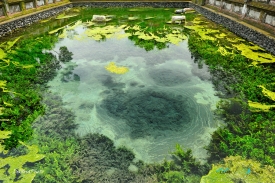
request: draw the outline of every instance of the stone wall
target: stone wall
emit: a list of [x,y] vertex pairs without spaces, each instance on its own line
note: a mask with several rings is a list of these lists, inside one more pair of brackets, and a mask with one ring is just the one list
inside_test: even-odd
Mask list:
[[0,17],[5,15],[4,12],[3,7],[0,7]]
[[130,7],[150,7],[159,8],[163,7],[172,8],[185,8],[189,7],[189,2],[141,2],[117,2],[113,1],[115,2],[74,2],[72,3],[74,7]]
[[262,23],[267,24],[274,27],[275,29],[275,0],[205,0],[204,4],[218,8],[221,11],[226,11],[233,14],[240,16],[242,18],[247,18]]
[[188,5],[193,8],[198,12],[207,18],[227,28],[232,32],[239,36],[260,46],[264,48],[270,52],[275,55],[275,39],[261,33],[240,23],[235,21],[232,19],[215,12],[216,11],[191,3]]
[[22,27],[27,26],[40,20],[48,18],[56,15],[70,7],[72,7],[72,4],[67,4],[69,5],[66,5],[55,8],[41,12],[31,15],[8,22],[1,25],[0,26],[0,37],[12,32],[12,31]]

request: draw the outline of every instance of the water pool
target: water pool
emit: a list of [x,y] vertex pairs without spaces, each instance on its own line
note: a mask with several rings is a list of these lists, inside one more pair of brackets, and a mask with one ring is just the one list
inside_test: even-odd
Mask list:
[[[112,29],[104,27],[100,28],[92,26],[88,28],[78,24],[72,31],[77,38],[72,40],[70,34],[55,45],[54,51],[58,52],[60,47],[66,46],[73,54],[71,61],[63,65],[58,74],[49,84],[51,91],[61,96],[67,107],[76,113],[76,121],[79,126],[76,131],[81,135],[88,133],[99,133],[105,135],[114,141],[117,146],[125,146],[133,150],[137,157],[146,162],[162,161],[174,147],[176,143],[184,144],[187,148],[192,148],[197,157],[204,158],[206,153],[203,147],[209,142],[211,132],[219,125],[213,121],[213,111],[219,98],[215,94],[206,64],[201,68],[194,62],[188,49],[187,39],[181,40],[178,44],[167,43],[167,47],[160,50],[156,48],[149,51],[139,47],[129,39],[125,30],[132,28],[131,26],[119,29],[114,33],[110,33],[104,41],[97,41],[85,34],[85,32],[101,32]],[[107,68],[111,63],[118,67],[124,67],[128,69],[126,73],[118,74]],[[182,34],[173,34],[178,37]],[[82,40],[77,40],[80,36]],[[134,34],[138,34],[137,30]]]
[[[198,181],[205,172],[197,170],[202,168],[192,168],[185,170],[165,164],[158,167],[155,163],[161,163],[173,160],[172,153],[177,143],[185,149],[191,149],[194,157],[201,163],[207,162],[208,154],[204,147],[213,142],[212,135],[223,122],[215,114],[217,104],[238,117],[242,110],[238,101],[221,104],[217,95],[229,98],[238,96],[231,85],[242,81],[240,72],[222,65],[232,59],[239,59],[238,68],[249,68],[258,64],[271,62],[273,57],[260,48],[251,44],[203,18],[195,12],[186,14],[186,24],[171,24],[170,20],[175,9],[153,8],[120,9],[112,8],[96,9],[74,8],[57,17],[42,21],[38,24],[25,30],[25,35],[13,41],[3,42],[1,49],[1,69],[18,74],[12,79],[4,73],[0,85],[4,91],[10,91],[2,100],[5,108],[12,108],[13,121],[20,121],[20,128],[14,127],[14,134],[21,134],[13,137],[21,141],[33,136],[32,140],[24,145],[26,149],[13,150],[10,155],[17,154],[25,156],[26,161],[39,163],[25,167],[25,163],[11,166],[19,172],[27,169],[36,170],[28,174],[24,173],[14,174],[6,179],[13,180],[22,177],[29,180],[49,182],[86,182],[154,182],[154,180],[170,180],[168,172],[178,172],[178,177],[189,176],[191,170],[197,177],[193,179]],[[92,22],[92,16],[96,14],[105,15],[107,20],[103,22]],[[19,85],[11,89],[9,82],[22,83],[30,88],[24,89]],[[197,55],[207,53],[209,66]],[[29,132],[30,121],[35,119],[33,125],[34,131],[33,135]],[[194,46],[199,40],[204,50],[197,50]],[[253,59],[251,52],[257,52],[259,59]],[[216,44],[213,48],[206,44],[212,41]],[[35,32],[36,27],[45,27],[41,31]],[[36,77],[28,80],[23,74]],[[7,146],[16,142],[12,140],[6,142]],[[248,83],[244,83],[242,87],[250,87]],[[21,110],[24,115],[16,114]],[[17,94],[27,92],[24,96]],[[247,61],[241,55],[249,58]],[[164,173],[159,177],[158,172]]]

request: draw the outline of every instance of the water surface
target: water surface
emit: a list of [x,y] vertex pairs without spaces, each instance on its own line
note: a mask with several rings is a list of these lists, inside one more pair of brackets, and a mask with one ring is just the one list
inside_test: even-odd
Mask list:
[[[105,135],[114,141],[116,146],[125,146],[133,151],[138,159],[148,162],[161,161],[173,150],[176,143],[192,149],[194,156],[202,160],[206,157],[206,151],[202,148],[210,142],[211,134],[218,126],[213,118],[213,111],[219,98],[215,96],[210,74],[206,65],[198,66],[191,57],[188,47],[188,39],[184,39],[177,44],[168,43],[166,48],[160,50],[155,48],[149,52],[129,40],[124,27],[109,34],[108,38],[99,41],[94,38],[96,36],[87,35],[87,30],[92,31],[98,29],[98,26],[86,27],[80,24],[66,30],[66,34],[55,46],[53,53],[58,53],[60,47],[65,46],[73,53],[72,60],[64,64],[53,81],[49,82],[50,90],[63,98],[67,108],[76,114],[76,120],[79,125],[76,132],[82,136],[88,133],[99,133]],[[130,70],[124,74],[118,74],[110,72],[105,68],[112,62],[119,67],[126,67]],[[101,26],[103,31],[105,26]]]

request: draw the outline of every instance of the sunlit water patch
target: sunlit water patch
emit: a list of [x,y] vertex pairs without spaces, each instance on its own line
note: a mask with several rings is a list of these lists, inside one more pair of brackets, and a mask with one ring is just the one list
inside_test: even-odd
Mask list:
[[[54,52],[59,52],[59,47],[66,46],[73,54],[73,60],[64,64],[55,79],[49,83],[51,91],[62,97],[67,107],[75,113],[78,126],[76,132],[82,136],[90,132],[104,134],[115,142],[115,146],[124,146],[133,150],[137,158],[148,162],[161,161],[174,149],[175,144],[178,143],[192,149],[194,156],[202,160],[206,157],[206,150],[202,149],[210,142],[211,134],[218,126],[214,119],[213,111],[219,98],[215,96],[215,92],[210,79],[211,77],[205,64],[201,69],[191,58],[186,39],[176,44],[169,44],[167,48],[161,50],[155,49],[148,52],[137,46],[125,36],[123,29],[117,29],[111,33],[108,38],[100,42],[85,33],[87,29],[81,25],[66,33],[55,47]],[[117,73],[112,71],[120,68],[126,68],[125,72],[122,70]]]

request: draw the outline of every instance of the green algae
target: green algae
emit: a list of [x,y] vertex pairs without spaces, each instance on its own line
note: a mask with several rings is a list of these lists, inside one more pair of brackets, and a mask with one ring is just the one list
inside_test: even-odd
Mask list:
[[262,87],[262,92],[264,95],[265,96],[274,101],[275,101],[275,92],[273,92],[265,88],[264,86],[260,85],[259,86],[261,89]]
[[34,67],[34,64],[27,64],[29,65],[20,64],[19,62],[13,61],[11,62],[17,67],[25,69],[29,69]]
[[64,29],[65,27],[66,26],[62,27],[56,29],[49,32],[49,34],[53,34],[58,32],[60,30]]
[[[240,155],[249,158],[256,159],[262,163],[274,166],[274,122],[274,105],[273,101],[272,103],[274,87],[269,84],[274,83],[274,69],[273,64],[261,64],[260,59],[266,63],[270,63],[274,56],[270,55],[262,48],[244,40],[231,33],[228,33],[224,28],[208,23],[201,22],[199,26],[212,29],[218,29],[221,33],[226,33],[229,37],[219,38],[213,34],[208,34],[215,37],[217,41],[203,40],[196,31],[190,31],[189,42],[189,47],[196,60],[204,61],[208,65],[213,76],[213,81],[217,90],[221,92],[225,98],[233,96],[240,101],[238,107],[234,105],[228,109],[228,104],[220,108],[224,110],[222,113],[225,117],[226,126],[217,130],[213,133],[211,142],[207,148],[210,155],[210,160],[221,161],[225,157],[231,155]],[[269,89],[268,91],[258,86],[263,86]],[[227,182],[226,178],[224,178],[219,182]],[[270,146],[272,150],[265,149]],[[222,169],[227,167],[218,167]],[[254,65],[258,67],[250,67]]]
[[[147,32],[143,32],[141,27],[137,26],[140,33],[137,33],[137,36],[142,34],[142,37],[137,37],[146,41],[154,41],[162,43],[169,42],[173,42],[173,44],[177,44],[181,41],[178,39],[177,40],[177,36],[173,36],[173,33],[167,37],[168,36],[161,36],[162,32],[151,34]],[[224,56],[228,56],[232,54],[232,53],[228,51],[230,49],[227,47],[223,47],[219,45],[219,46],[217,50],[220,54]],[[253,102],[255,103],[251,104],[260,108],[254,110],[257,111],[255,110],[261,111],[261,107],[264,110],[270,110],[273,106],[257,103]],[[100,40],[106,37],[106,38],[110,38],[116,33],[105,33],[101,35],[98,32],[98,35],[95,35],[95,40]],[[224,33],[217,32],[217,34],[212,33],[208,33],[207,36],[214,36],[214,41],[217,40],[224,38],[222,35]],[[117,38],[124,38],[128,37],[132,35],[131,33],[128,33],[124,34],[117,36]],[[59,35],[60,37],[58,38],[64,38],[67,36],[61,35],[65,32],[64,31],[69,30],[74,28],[71,27],[67,28]],[[85,26],[92,26],[95,24],[91,22],[86,22]],[[235,41],[232,42],[236,43],[240,41],[239,39],[233,39],[235,38],[231,39]],[[252,47],[250,48],[254,51],[257,51],[257,48]],[[174,33],[177,34],[180,36],[181,33],[176,33],[178,32]],[[200,24],[204,23],[206,22],[201,21]],[[129,29],[132,29],[131,26],[129,26]],[[169,41],[169,39],[172,39],[172,41]],[[172,174],[178,172],[172,172]],[[250,100],[250,104],[252,103]],[[90,37],[93,38],[93,36]],[[229,39],[231,38],[226,38]]]
[[229,38],[225,38],[230,42],[233,43],[237,43],[245,40],[237,37],[232,37],[234,38],[227,37]]
[[48,34],[52,34],[56,33],[61,30],[65,28],[70,26],[70,25],[74,23],[70,23],[66,25],[61,27],[48,32]]
[[[3,140],[9,138],[11,134],[11,131],[0,131],[0,153],[6,154],[7,152],[8,151],[4,149],[6,148],[2,145],[1,145],[3,142]],[[0,114],[1,116],[1,112]]]
[[269,112],[270,109],[275,107],[275,105],[268,105],[256,102],[248,101],[248,104],[251,109],[250,110],[254,112],[258,112],[262,111],[265,112]]
[[0,80],[0,88],[1,88],[3,92],[8,92],[7,88],[6,87],[7,81],[3,80]]
[[148,17],[144,18],[144,20],[148,20],[156,18],[154,17]]
[[[159,36],[159,33],[157,34],[150,32],[146,31],[147,27],[143,28],[141,26],[137,25],[131,26],[123,25],[119,26],[108,25],[101,27],[91,27],[86,30],[85,30],[84,34],[90,38],[95,39],[93,40],[99,41],[105,38],[110,38],[114,37],[115,34],[123,30],[126,31],[130,31],[133,33],[127,32],[124,33],[126,34],[120,34],[115,37],[119,39],[124,38],[133,35],[137,36],[138,38],[146,41],[151,40],[162,43],[168,42],[176,45],[180,43],[183,39],[184,41],[188,37],[178,30],[171,30],[171,33],[165,34],[165,36]],[[76,35],[73,39],[79,40],[83,40],[86,38],[82,36],[84,35]],[[64,30],[63,33],[59,35],[59,38],[63,38],[66,37],[66,33]],[[77,25],[87,25],[87,23],[88,22],[84,23],[79,22]],[[56,32],[60,30],[59,28],[58,30],[52,32]],[[67,29],[71,29],[70,27]]]
[[[145,27],[143,28],[137,25],[136,25],[132,27],[126,27],[125,30],[129,30],[133,31],[133,35],[137,36],[138,38],[146,41],[150,40],[151,41],[155,41],[161,43],[171,43],[177,45],[184,40],[188,37],[181,32],[182,31],[170,29],[168,30],[167,28],[163,28],[162,32],[160,32],[160,30],[156,32],[150,32],[146,31],[147,27]],[[171,33],[164,33],[164,31],[167,31]]]
[[[259,162],[249,159],[245,159],[240,156],[229,156],[231,157],[224,158],[224,163],[220,164],[214,164],[213,163],[212,168],[208,174],[208,175],[202,177],[200,183],[219,183],[223,182],[230,183],[234,183],[237,179],[239,183],[240,182],[259,183],[259,182],[272,183],[275,178],[275,168],[270,166],[262,166]],[[224,172],[218,171],[222,169],[224,170],[228,170]]]
[[215,35],[216,38],[221,39],[227,37],[227,35],[223,33]]
[[[95,40],[98,41],[99,41],[104,38],[109,38],[113,37],[116,33],[121,31],[126,25],[122,25],[117,27],[112,25],[106,25],[108,26],[100,27],[92,27],[85,30],[84,34],[90,38]],[[80,40],[85,40],[85,37],[82,35],[77,35],[73,37],[75,38],[73,39]]]
[[67,36],[67,30],[65,29],[63,29],[63,31],[58,37],[62,39],[62,38],[66,38]]
[[124,74],[128,72],[129,70],[127,67],[119,66],[116,65],[115,62],[110,62],[105,68],[106,70],[112,73],[119,74]]
[[127,11],[134,12],[140,12],[147,11],[149,9],[147,8],[144,9],[140,8],[132,8]]
[[225,56],[231,54],[231,52],[228,52],[226,48],[225,50],[225,48],[220,46],[217,51],[221,53],[221,55]]
[[52,17],[50,18],[39,21],[42,23],[48,22],[48,21],[52,20]]
[[78,16],[78,14],[75,14],[67,15],[64,13],[61,14],[56,17],[56,19],[65,19],[73,17]]
[[12,52],[11,48],[18,42],[21,37],[22,36],[18,37],[12,41],[8,41],[4,42],[0,45],[0,59],[2,62],[2,63],[0,62],[2,64],[3,62],[3,66],[0,66],[0,68],[6,67],[10,65],[10,61],[11,60],[7,59],[8,54]]
[[275,61],[275,57],[272,55],[267,53],[257,52],[253,50],[262,50],[262,48],[256,45],[254,45],[250,46],[243,43],[240,44],[232,44],[233,47],[237,48],[237,50],[241,51],[241,54],[247,58],[252,60],[252,63],[251,63],[253,66],[257,66],[258,64],[269,63],[274,63]]
[[138,17],[128,17],[128,20],[131,21],[138,20],[140,18]]
[[202,40],[208,40],[215,41],[218,39],[210,34],[213,34],[221,32],[218,30],[210,29],[203,27],[205,26],[199,25],[195,25],[193,26],[184,26],[187,28],[195,31],[200,36]]
[[[41,154],[38,154],[38,147],[34,145],[27,145],[23,143],[20,143],[28,148],[28,153],[24,155],[18,156],[15,157],[11,156],[4,158],[0,158],[0,176],[1,174],[0,180],[4,181],[4,183],[7,182],[13,182],[17,179],[19,180],[15,182],[23,183],[27,183],[29,182],[31,183],[34,178],[36,174],[36,172],[31,170],[25,170],[23,166],[28,163],[34,163],[44,158],[45,156]],[[7,138],[7,136],[11,133],[7,132],[1,132],[1,138]],[[21,172],[21,174],[18,178],[17,172]],[[0,150],[4,149],[1,144],[0,146]],[[3,151],[0,152],[3,153]]]
[[20,40],[21,36],[18,37],[12,41],[7,41],[2,43],[0,46],[1,47],[5,50],[8,51],[9,50]]
[[5,51],[4,53],[4,50],[0,48],[0,59],[4,59],[7,55]]
[[228,53],[224,47],[233,47],[239,51],[240,51],[241,55],[242,55],[251,60],[251,65],[256,66],[259,64],[268,63],[274,63],[275,61],[275,57],[268,53],[262,48],[252,43],[247,44],[243,43],[241,43],[245,40],[234,36],[232,37],[228,36],[224,33],[219,30],[213,29],[205,22],[204,22],[199,18],[195,18],[192,22],[194,25],[185,26],[185,27],[194,31],[199,35],[202,40],[219,41],[223,39],[225,39],[229,42],[222,46],[217,50],[224,56],[229,54]]

